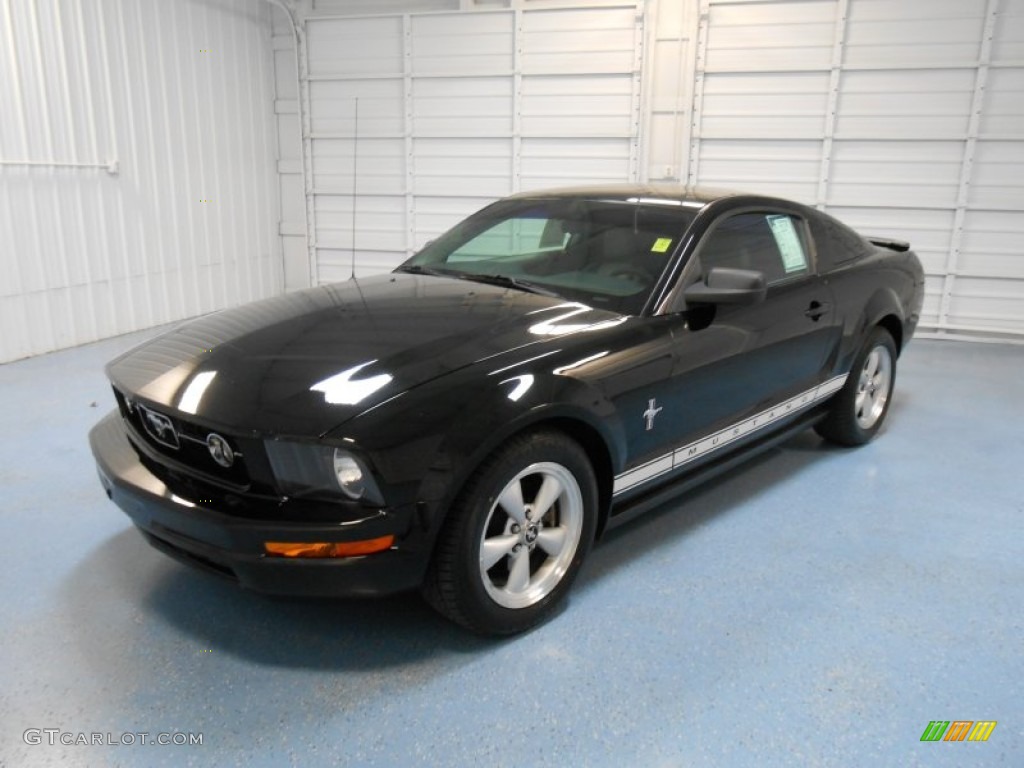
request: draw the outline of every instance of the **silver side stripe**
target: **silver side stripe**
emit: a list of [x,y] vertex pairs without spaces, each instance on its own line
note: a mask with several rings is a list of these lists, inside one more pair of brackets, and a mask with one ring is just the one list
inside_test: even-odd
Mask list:
[[847,379],[847,373],[835,377],[803,393],[797,395],[771,408],[708,436],[681,447],[616,476],[613,485],[613,494],[617,494],[660,476],[725,447],[735,441],[761,430],[830,396],[842,388]]

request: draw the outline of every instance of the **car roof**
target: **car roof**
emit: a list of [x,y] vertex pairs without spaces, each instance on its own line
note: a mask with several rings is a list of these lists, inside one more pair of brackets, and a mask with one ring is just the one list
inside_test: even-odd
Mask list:
[[746,196],[750,194],[727,189],[699,186],[692,186],[666,183],[668,184],[621,184],[591,185],[532,190],[512,195],[510,199],[551,198],[577,198],[634,201],[633,197],[655,201],[667,201],[706,204],[728,197]]

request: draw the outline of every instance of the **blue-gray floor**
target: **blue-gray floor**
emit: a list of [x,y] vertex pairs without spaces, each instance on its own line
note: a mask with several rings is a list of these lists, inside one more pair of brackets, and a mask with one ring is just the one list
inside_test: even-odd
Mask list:
[[[148,547],[101,491],[87,450],[85,431],[113,402],[100,370],[104,361],[142,337],[136,335],[0,367],[0,555],[4,564],[0,627],[0,766],[200,765],[743,766],[1024,766],[1024,347],[916,340],[901,361],[897,396],[884,434],[863,449],[827,449],[810,432],[709,487],[611,534],[592,553],[566,610],[532,634],[496,643],[473,637],[435,617],[415,596],[370,603],[273,601],[254,596],[179,565]],[[998,720],[988,743],[919,741],[931,720]],[[61,745],[61,739],[141,740],[142,733],[202,734],[202,746]]]

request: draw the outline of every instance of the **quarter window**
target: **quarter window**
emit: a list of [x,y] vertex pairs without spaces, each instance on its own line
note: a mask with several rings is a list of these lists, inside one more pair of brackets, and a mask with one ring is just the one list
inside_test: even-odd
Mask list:
[[810,273],[810,265],[802,234],[801,220],[787,214],[758,212],[738,214],[721,221],[709,234],[700,251],[701,266],[705,275],[714,266],[761,271],[769,285]]

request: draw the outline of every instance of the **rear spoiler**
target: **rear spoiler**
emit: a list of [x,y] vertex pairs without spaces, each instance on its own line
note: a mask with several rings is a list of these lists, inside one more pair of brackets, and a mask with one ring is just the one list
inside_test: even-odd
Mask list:
[[868,237],[869,241],[873,244],[877,246],[898,252],[905,252],[910,250],[910,245],[908,242],[899,240],[879,237]]

